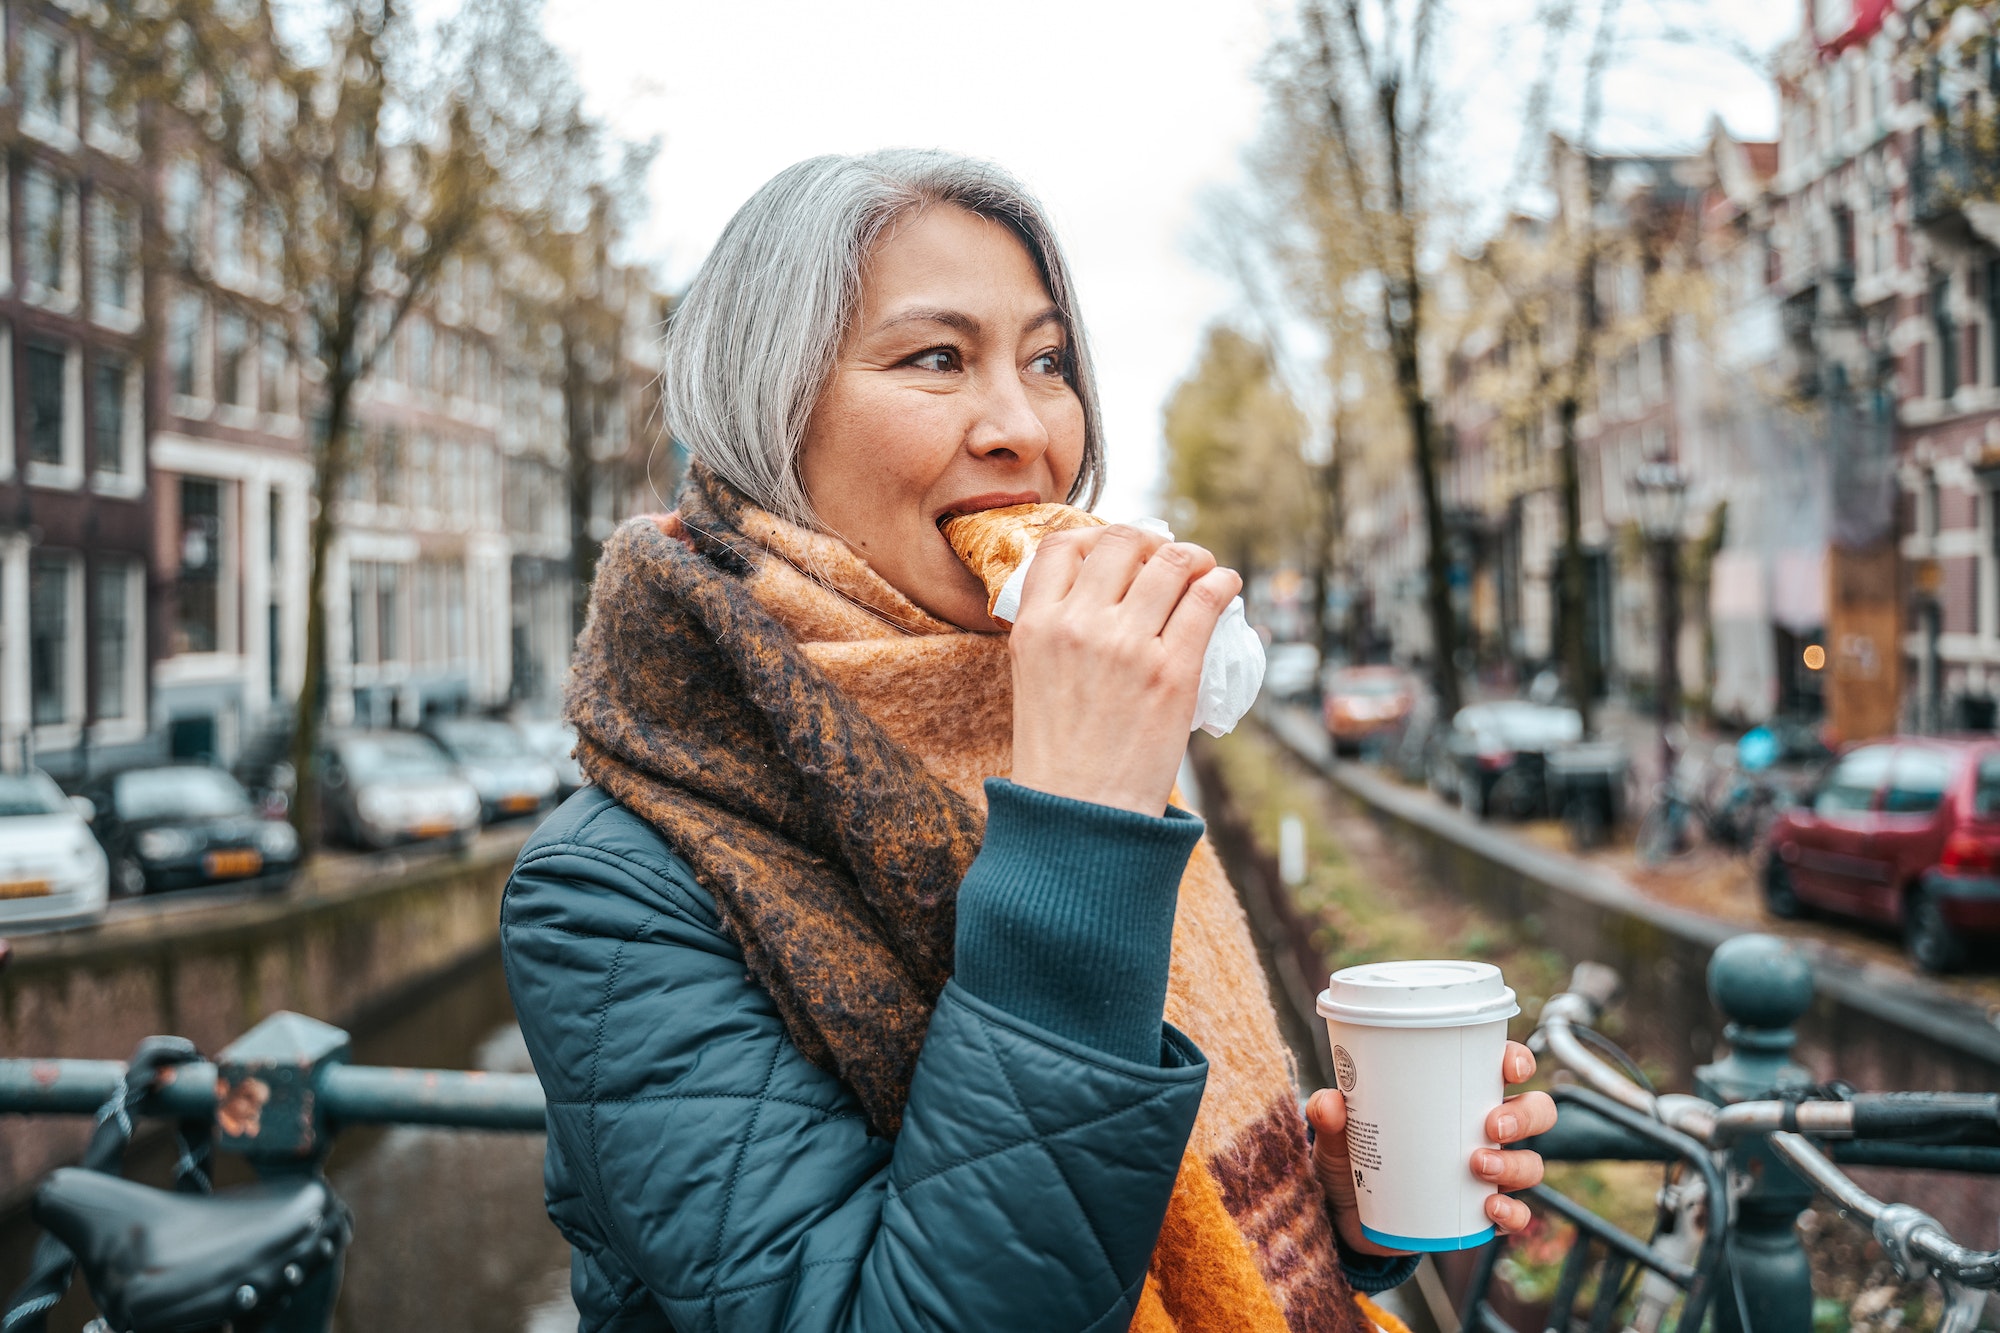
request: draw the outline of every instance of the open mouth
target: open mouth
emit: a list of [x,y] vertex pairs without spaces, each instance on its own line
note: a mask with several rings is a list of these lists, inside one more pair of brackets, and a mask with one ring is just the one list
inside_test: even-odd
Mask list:
[[1034,492],[994,493],[972,497],[953,503],[938,513],[933,522],[940,527],[950,519],[977,512],[1017,505],[1040,503],[1041,496]]

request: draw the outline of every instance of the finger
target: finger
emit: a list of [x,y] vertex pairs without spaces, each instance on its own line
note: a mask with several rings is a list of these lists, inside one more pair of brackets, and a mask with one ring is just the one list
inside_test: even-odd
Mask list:
[[1519,1191],[1540,1183],[1544,1174],[1544,1164],[1539,1154],[1526,1150],[1504,1151],[1480,1148],[1473,1153],[1472,1168],[1475,1175],[1505,1192]]
[[1528,1047],[1518,1042],[1508,1041],[1503,1059],[1504,1076],[1508,1084],[1519,1084],[1533,1077],[1537,1066],[1534,1055]]
[[1177,605],[1191,583],[1216,567],[1215,557],[1204,548],[1192,544],[1175,542],[1163,545],[1148,558],[1120,603],[1134,627],[1152,635],[1161,633]]
[[1101,526],[1066,530],[1044,538],[1037,547],[1022,589],[1022,605],[1035,604],[1041,599],[1057,600],[1065,596],[1073,585],[1088,555],[1107,530]]
[[1089,607],[1109,607],[1121,601],[1144,563],[1165,541],[1164,537],[1125,525],[1113,525],[1105,529],[1086,559],[1065,599],[1079,599]]
[[1179,600],[1161,635],[1167,646],[1175,655],[1191,654],[1198,660],[1204,651],[1219,619],[1242,587],[1241,577],[1233,570],[1218,566],[1193,582]]
[[1557,1112],[1553,1100],[1544,1092],[1536,1091],[1512,1096],[1487,1116],[1486,1128],[1489,1138],[1496,1143],[1510,1143],[1548,1131],[1556,1124]]
[[1307,1118],[1318,1135],[1335,1135],[1344,1133],[1346,1114],[1344,1097],[1338,1090],[1328,1088],[1318,1091],[1309,1098],[1306,1109]]
[[1532,1211],[1520,1201],[1502,1194],[1492,1196],[1486,1201],[1485,1212],[1497,1229],[1506,1234],[1513,1234],[1524,1230],[1532,1219]]

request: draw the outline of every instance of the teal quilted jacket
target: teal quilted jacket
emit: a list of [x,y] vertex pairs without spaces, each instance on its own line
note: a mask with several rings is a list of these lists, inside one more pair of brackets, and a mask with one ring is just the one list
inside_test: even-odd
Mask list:
[[[957,972],[936,1006],[897,1139],[872,1135],[852,1094],[800,1054],[687,866],[646,822],[588,787],[548,820],[522,851],[502,909],[502,944],[515,1009],[548,1098],[546,1193],[550,1215],[573,1246],[572,1289],[585,1333],[891,1333],[942,1330],[1108,1333],[1129,1325],[1206,1078],[1203,1055],[1161,1019],[1175,888],[1201,823],[1179,811],[1157,820],[992,783],[986,844],[959,891]],[[1353,1272],[1372,1289],[1406,1275]]]

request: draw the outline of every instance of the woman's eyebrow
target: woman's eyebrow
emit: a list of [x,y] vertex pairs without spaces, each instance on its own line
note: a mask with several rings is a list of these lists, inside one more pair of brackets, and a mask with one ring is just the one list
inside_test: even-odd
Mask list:
[[1051,324],[1061,325],[1063,321],[1059,311],[1055,306],[1050,306],[1025,322],[1022,329],[1023,334],[1029,333]]
[[939,324],[953,329],[970,337],[977,337],[981,327],[977,319],[966,313],[944,308],[917,308],[904,311],[884,321],[875,328],[876,333],[911,324]]

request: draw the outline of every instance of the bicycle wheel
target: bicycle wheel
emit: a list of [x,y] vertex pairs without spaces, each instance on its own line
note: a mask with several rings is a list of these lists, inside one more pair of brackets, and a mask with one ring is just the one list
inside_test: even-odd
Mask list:
[[1679,802],[1671,797],[1663,797],[1652,805],[1643,817],[1636,836],[1635,851],[1641,864],[1650,868],[1656,868],[1685,850],[1685,817]]
[[1762,881],[1764,903],[1771,915],[1781,919],[1796,919],[1805,915],[1806,909],[1793,887],[1789,870],[1778,856],[1773,854],[1769,859]]

